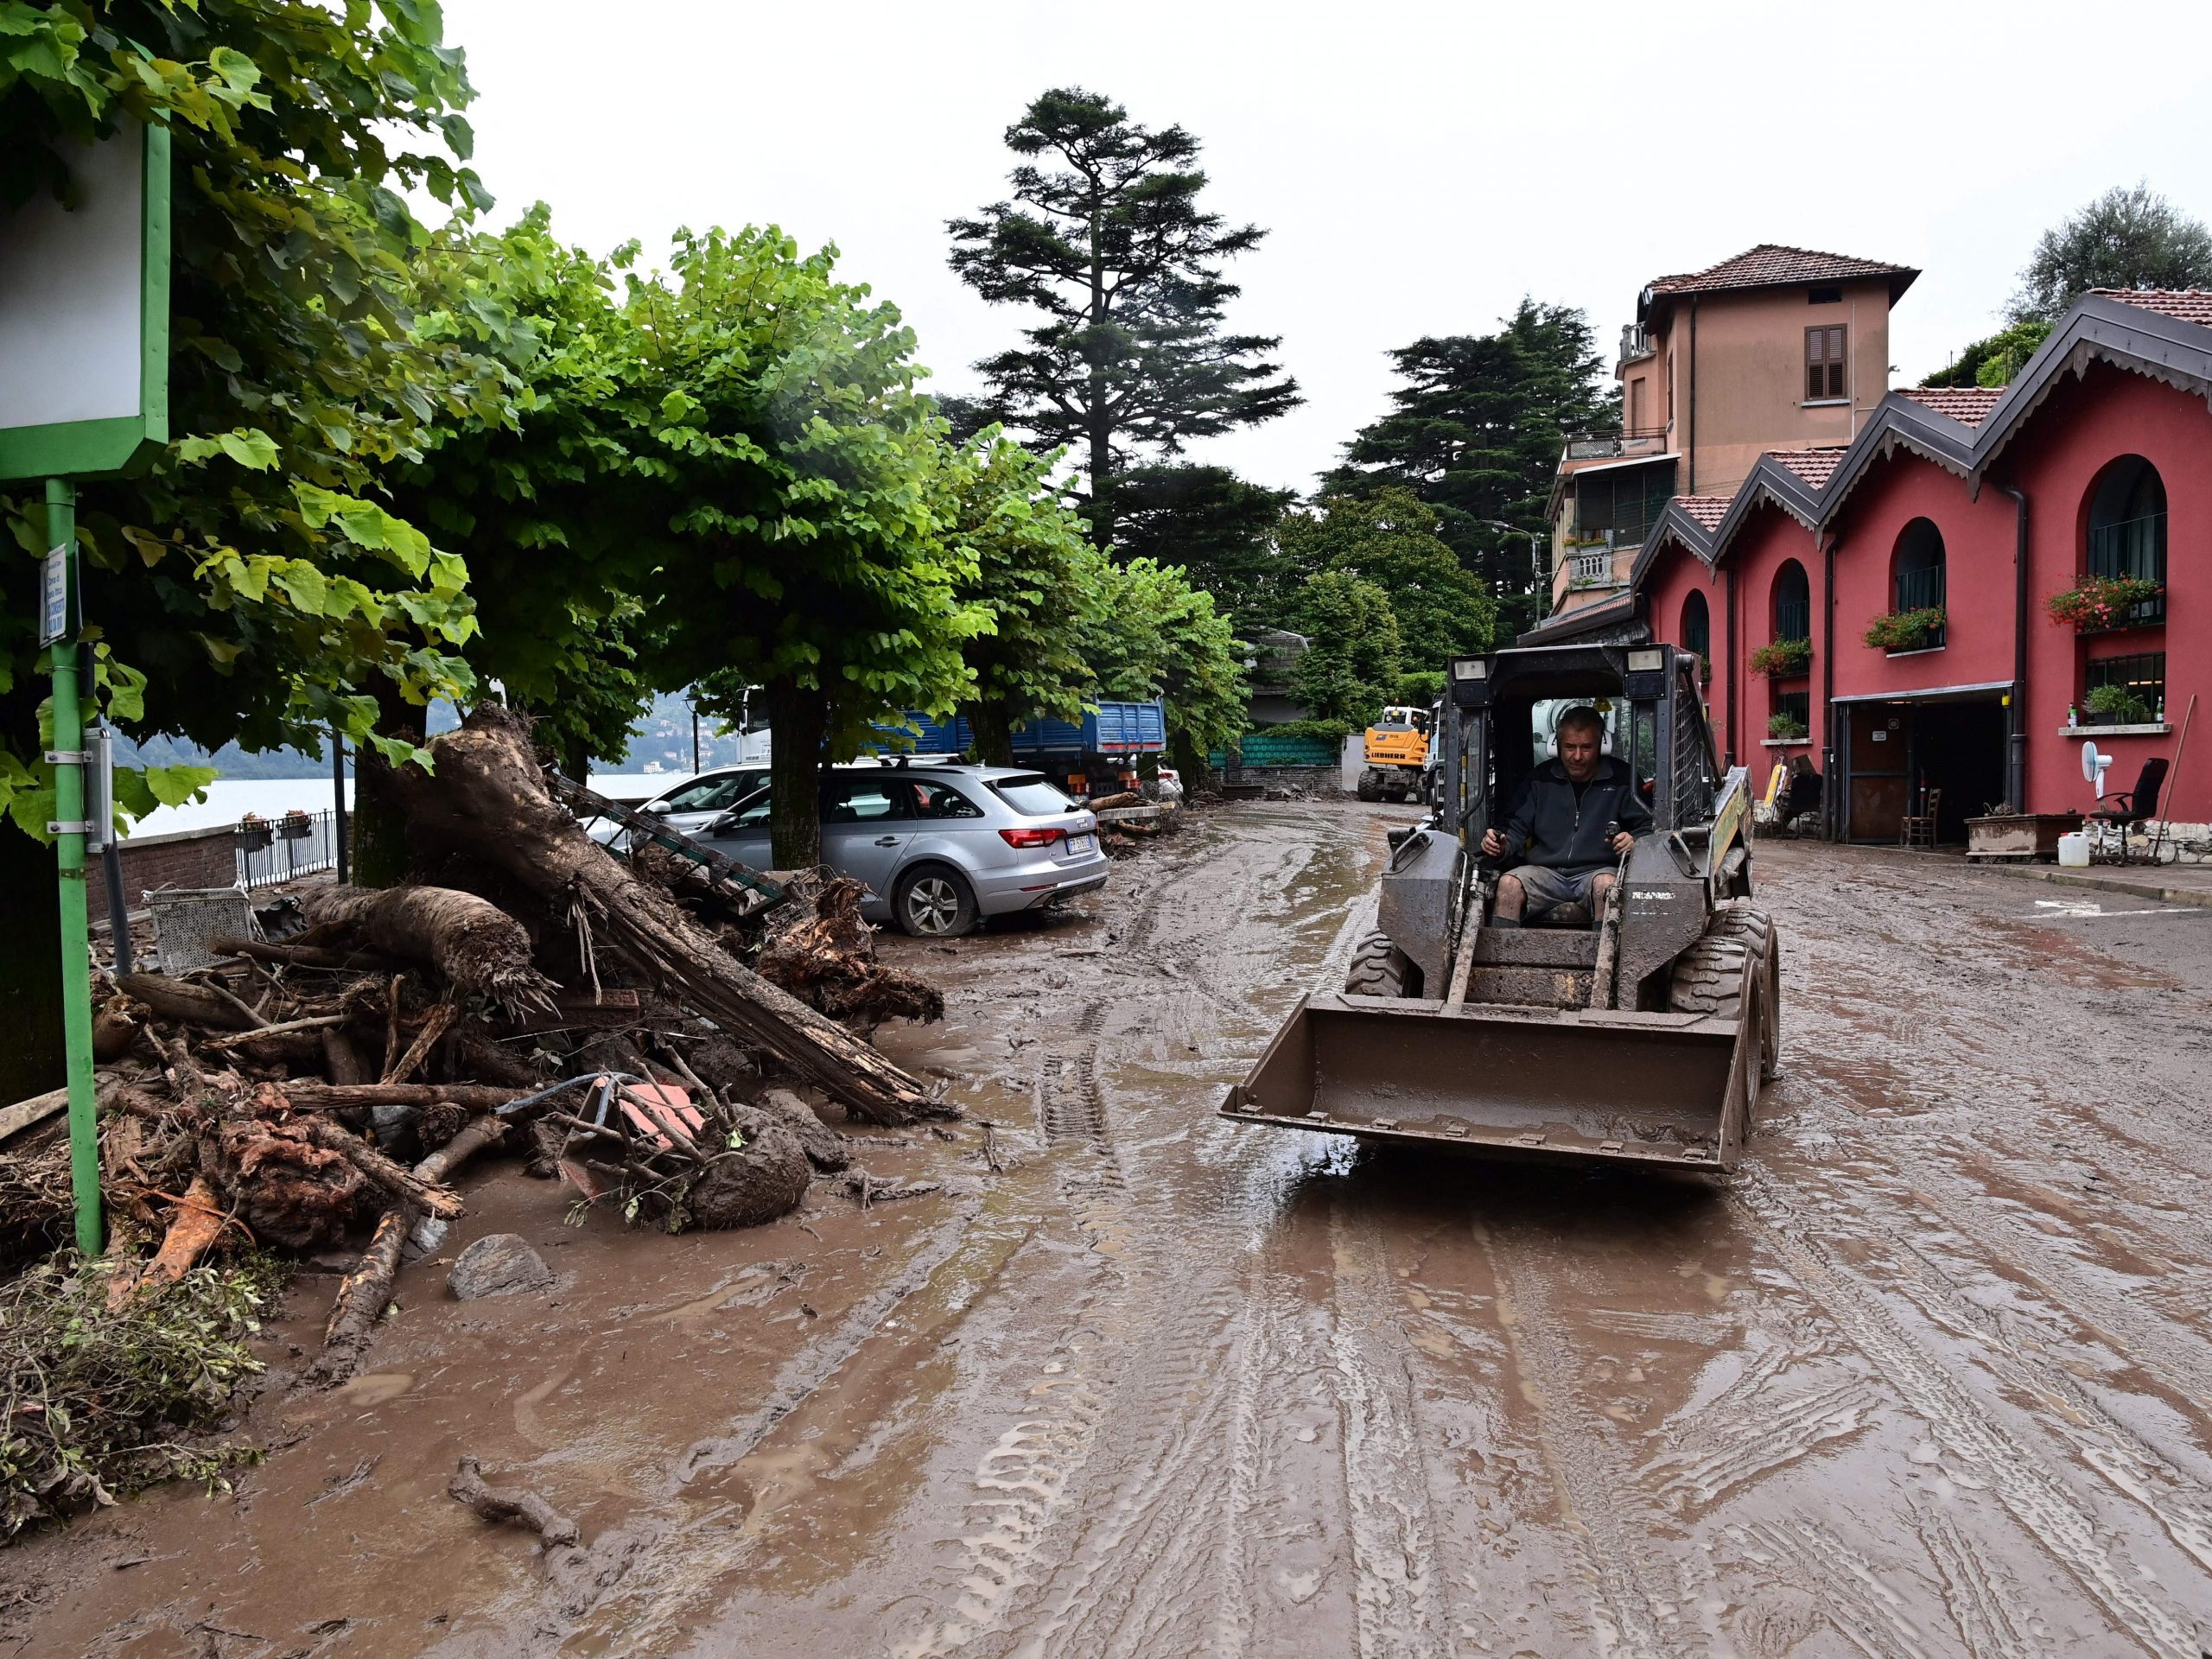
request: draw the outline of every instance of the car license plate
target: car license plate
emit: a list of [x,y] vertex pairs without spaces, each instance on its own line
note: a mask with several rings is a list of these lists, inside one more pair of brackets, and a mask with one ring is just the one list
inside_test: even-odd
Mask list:
[[1098,846],[1095,834],[1082,834],[1068,837],[1069,856],[1088,855],[1096,853]]

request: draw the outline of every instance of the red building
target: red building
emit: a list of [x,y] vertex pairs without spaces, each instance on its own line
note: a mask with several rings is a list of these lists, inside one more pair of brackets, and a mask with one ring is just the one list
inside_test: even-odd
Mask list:
[[[1657,638],[1707,656],[1714,724],[1730,758],[1763,777],[1771,760],[1808,753],[1828,779],[1832,832],[1847,840],[1894,840],[1901,815],[1937,791],[1943,839],[1962,839],[1964,820],[2002,801],[2043,813],[2093,805],[2080,766],[2083,739],[2115,758],[2107,790],[2132,789],[2146,759],[2171,756],[2191,702],[2212,699],[2212,292],[2096,292],[2078,302],[2010,388],[1891,392],[1847,447],[1768,452],[1729,497],[1675,497],[1651,528],[1621,599],[1554,619],[1523,639]],[[2187,851],[2212,855],[2212,732],[2199,738],[2199,764],[2173,779],[2160,813],[2179,822]]]

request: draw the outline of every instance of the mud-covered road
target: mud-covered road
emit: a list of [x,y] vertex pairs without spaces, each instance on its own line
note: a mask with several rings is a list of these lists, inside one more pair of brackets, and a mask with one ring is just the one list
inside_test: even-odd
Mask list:
[[[1236,1127],[1212,1111],[1306,986],[1338,978],[1397,810],[1256,804],[1220,810],[1117,872],[1086,918],[889,953],[947,987],[948,1024],[886,1039],[906,1062],[942,1074],[973,1119],[957,1139],[865,1149],[876,1173],[946,1179],[943,1195],[869,1208],[818,1196],[800,1217],[747,1235],[666,1240],[561,1227],[557,1195],[505,1173],[481,1187],[459,1233],[524,1230],[564,1274],[551,1300],[455,1305],[417,1268],[365,1376],[334,1395],[270,1391],[250,1424],[280,1446],[231,1499],[165,1493],[12,1551],[15,1652],[161,1656],[617,1654],[1161,1656],[2199,1656],[2212,1634],[2212,915],[1818,845],[1762,847],[1758,870],[1784,944],[1784,1060],[1743,1172],[1726,1185],[1380,1156],[1326,1137]],[[460,1453],[579,1516],[592,1550],[555,1564],[442,1496]],[[302,1343],[327,1289],[295,1295]]]

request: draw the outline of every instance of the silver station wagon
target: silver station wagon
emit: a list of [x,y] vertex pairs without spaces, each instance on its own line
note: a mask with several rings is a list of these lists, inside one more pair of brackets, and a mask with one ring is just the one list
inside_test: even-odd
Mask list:
[[[1039,772],[1020,768],[946,763],[892,764],[827,768],[822,776],[820,806],[823,861],[869,890],[861,910],[871,920],[893,922],[909,934],[947,938],[969,932],[981,918],[1046,907],[1104,885],[1109,862],[1099,846],[1096,817]],[[770,792],[764,787],[697,833],[695,839],[753,868],[771,868]]]

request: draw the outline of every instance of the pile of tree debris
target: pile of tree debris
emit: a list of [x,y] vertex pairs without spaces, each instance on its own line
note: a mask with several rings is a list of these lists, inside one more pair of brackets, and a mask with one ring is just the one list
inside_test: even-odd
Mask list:
[[[289,937],[218,940],[219,965],[181,976],[136,972],[101,984],[96,1021],[104,1185],[119,1242],[159,1247],[111,1279],[118,1301],[180,1277],[221,1241],[308,1252],[369,1236],[331,1312],[321,1374],[346,1376],[382,1312],[409,1242],[431,1249],[462,1202],[448,1180],[466,1158],[501,1148],[523,1154],[531,1173],[561,1180],[577,1214],[600,1204],[666,1230],[756,1224],[795,1207],[816,1169],[845,1170],[843,1142],[794,1089],[812,1089],[854,1119],[886,1126],[957,1114],[864,1039],[883,1019],[937,1019],[943,1000],[920,979],[877,963],[855,883],[816,874],[732,891],[662,854],[621,859],[596,844],[548,791],[524,721],[491,708],[435,743],[435,771],[400,772],[418,883],[378,891],[329,887],[308,893]],[[67,1146],[56,1122],[0,1160],[0,1230],[56,1239],[67,1229]]]
[[1087,804],[1097,817],[1102,849],[1113,857],[1126,856],[1177,828],[1179,815],[1175,802],[1150,800],[1143,792],[1133,790],[1090,799]]

